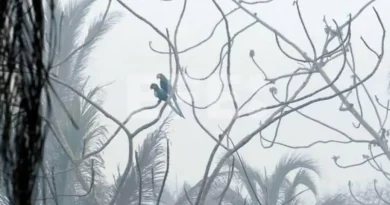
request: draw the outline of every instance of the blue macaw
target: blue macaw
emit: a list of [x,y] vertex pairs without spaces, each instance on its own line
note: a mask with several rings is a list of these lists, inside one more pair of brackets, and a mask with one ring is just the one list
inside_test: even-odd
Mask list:
[[[160,80],[160,85],[161,89],[162,89],[167,93],[169,93],[172,89],[171,85],[170,85],[169,81],[163,74],[159,73],[156,78]],[[174,95],[173,94],[172,99],[174,99],[177,97]]]
[[[156,84],[154,83],[153,82],[150,86],[150,89],[153,89],[155,97],[160,101],[158,102],[165,101],[169,98],[168,97],[167,93]],[[172,104],[168,102],[168,105],[180,116],[184,118],[184,116],[180,113],[182,112],[180,112],[174,108],[174,106],[170,105]]]
[[165,92],[161,89],[160,89],[158,85],[154,83],[153,83],[149,86],[151,87],[149,88],[154,90],[154,96],[159,99],[159,102],[164,101],[166,101],[168,97],[166,92]]
[[[170,94],[172,87],[168,80],[163,74],[159,73],[158,75],[157,73],[157,79],[160,79],[160,86],[162,90],[163,90],[168,94]],[[183,115],[183,114],[177,102],[177,99],[175,93],[171,93],[172,95],[172,99],[175,104],[176,108],[178,109],[181,114],[182,117]]]

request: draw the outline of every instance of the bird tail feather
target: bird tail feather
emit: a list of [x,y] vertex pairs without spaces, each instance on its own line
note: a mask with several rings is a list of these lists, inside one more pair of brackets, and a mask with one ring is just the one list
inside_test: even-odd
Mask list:
[[184,118],[185,118],[177,102],[176,98],[174,99],[173,100],[177,109],[180,113],[180,116]]
[[182,113],[180,109],[177,105],[177,102],[175,101],[174,100],[176,107],[175,109],[175,105],[174,107],[170,101],[168,104],[176,114],[177,114],[181,117],[185,119],[185,118]]

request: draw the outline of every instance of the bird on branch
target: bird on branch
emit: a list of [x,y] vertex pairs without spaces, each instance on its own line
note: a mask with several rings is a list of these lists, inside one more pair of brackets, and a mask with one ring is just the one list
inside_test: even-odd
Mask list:
[[171,85],[169,81],[163,74],[159,73],[158,75],[157,73],[157,79],[161,80],[160,81],[160,85],[161,89],[167,93],[167,95],[172,95],[172,99],[175,104],[176,107],[180,113],[180,117],[181,116],[184,118],[183,114],[177,102],[177,100],[176,96],[174,92],[170,92],[173,90]]
[[[156,84],[154,83],[153,82],[150,86],[150,89],[153,89],[154,93],[154,96],[159,100],[159,104],[162,101],[167,101],[168,97],[167,93]],[[168,104],[179,116],[180,116],[184,118],[184,117],[181,113],[181,112],[176,109],[169,101]]]

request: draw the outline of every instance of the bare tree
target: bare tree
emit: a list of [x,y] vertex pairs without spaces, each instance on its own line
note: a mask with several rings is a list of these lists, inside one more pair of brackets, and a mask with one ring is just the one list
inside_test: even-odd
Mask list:
[[[267,140],[270,146],[262,145],[267,148],[277,145],[293,148],[307,148],[320,143],[347,143],[343,141],[319,141],[308,145],[296,147],[285,144],[276,140],[280,123],[285,116],[294,113],[301,115],[330,129],[342,134],[347,138],[348,142],[365,143],[379,146],[383,152],[383,155],[390,159],[387,143],[384,136],[385,131],[383,123],[387,120],[382,120],[378,113],[380,132],[362,118],[362,114],[358,107],[352,105],[351,98],[352,93],[357,93],[359,88],[364,88],[366,83],[378,70],[383,60],[384,53],[385,29],[378,12],[374,9],[373,15],[377,17],[377,26],[383,30],[377,35],[381,45],[379,49],[373,49],[362,37],[362,42],[377,58],[370,72],[363,77],[359,76],[354,65],[353,48],[351,40],[351,27],[360,14],[376,1],[372,0],[363,5],[359,11],[350,15],[347,21],[340,23],[334,20],[332,26],[324,17],[325,40],[320,50],[316,47],[304,22],[298,1],[294,2],[302,26],[303,32],[311,46],[311,51],[306,51],[263,20],[260,16],[248,9],[255,4],[268,3],[273,1],[229,1],[236,6],[233,10],[224,11],[217,2],[213,0],[215,8],[221,15],[221,19],[216,25],[210,36],[204,40],[185,49],[179,50],[177,36],[188,2],[184,1],[181,14],[172,36],[168,29],[164,32],[160,30],[154,25],[121,0],[116,1],[130,13],[149,26],[168,44],[168,51],[161,51],[155,48],[150,44],[151,49],[157,53],[169,56],[170,68],[170,78],[173,82],[173,91],[169,94],[175,94],[177,82],[179,78],[184,82],[186,90],[190,96],[190,100],[179,98],[191,108],[196,122],[206,135],[213,139],[216,143],[208,162],[197,198],[193,204],[198,205],[204,205],[213,183],[216,179],[226,161],[256,136],[260,136],[262,142]],[[249,51],[249,55],[253,60],[254,64],[259,70],[259,76],[263,78],[264,82],[249,98],[242,100],[242,104],[238,103],[234,86],[231,82],[231,62],[234,39],[253,25],[261,25],[273,33],[280,51],[288,58],[302,65],[293,72],[272,77],[262,69],[256,59],[254,50]],[[371,135],[371,139],[361,141],[350,137],[342,132],[323,122],[300,112],[300,109],[319,102],[338,98],[341,102],[340,111],[349,111],[359,124],[363,128]],[[183,65],[180,59],[180,55],[188,51],[195,49],[208,41],[212,36],[215,29],[222,24],[224,25],[227,41],[221,49],[221,54],[217,66],[211,70],[209,75],[199,78],[190,75],[190,69]],[[230,96],[233,112],[230,122],[218,133],[213,133],[209,127],[198,118],[198,110],[206,109],[218,103],[225,87],[227,87]],[[222,86],[220,93],[215,94],[216,98],[206,106],[198,106],[189,84],[189,80],[204,81],[217,74],[222,81],[226,80],[227,86]],[[242,136],[240,141],[231,148],[227,135],[232,132],[234,125],[243,118],[264,113],[264,111],[271,111],[267,118],[256,129],[249,131],[247,135]],[[271,96],[277,103],[263,106],[250,112],[243,112],[243,108],[261,91],[269,87]],[[255,20],[236,33],[232,33],[229,24],[229,15],[239,10]],[[306,93],[302,92],[313,80],[313,76],[319,76],[325,81],[326,85]],[[344,73],[351,73],[353,81],[348,87],[339,87],[335,85]],[[261,133],[275,122],[277,124],[275,134],[272,139],[265,138]],[[340,67],[335,77],[331,77],[324,68],[340,61]],[[222,149],[225,153],[214,169],[211,167],[218,149]],[[282,43],[292,48],[299,57],[295,57],[287,52]],[[301,85],[296,88],[291,87],[292,79],[301,81]],[[376,104],[387,112],[388,106],[381,104],[377,97]],[[319,94],[329,90],[332,94],[324,96]],[[227,68],[222,76],[222,68]],[[284,94],[283,99],[279,97],[280,93]],[[369,91],[365,93],[370,96]],[[372,100],[374,106],[376,101]]]
[[[371,139],[360,141],[343,134],[350,142],[359,143],[368,143],[370,154],[366,161],[373,161],[373,167],[388,177],[388,173],[384,171],[376,161],[377,156],[385,156],[390,160],[390,155],[385,134],[389,132],[384,128],[390,104],[385,105],[381,103],[379,99],[371,100],[379,119],[379,131],[362,117],[362,108],[356,108],[353,104],[350,96],[361,88],[365,89],[364,83],[373,76],[380,66],[384,55],[385,28],[379,15],[374,8],[374,13],[378,20],[378,27],[382,28],[382,34],[378,34],[381,42],[380,52],[373,49],[362,37],[362,43],[378,58],[374,66],[368,75],[360,78],[356,71],[351,40],[351,26],[361,13],[376,0],[371,0],[345,22],[341,23],[334,21],[332,26],[324,19],[326,36],[321,50],[316,49],[302,16],[298,1],[294,2],[304,33],[312,48],[310,52],[304,50],[266,22],[260,16],[253,12],[247,7],[263,3],[269,3],[273,1],[228,1],[236,7],[230,11],[224,11],[216,0],[212,0],[216,10],[221,14],[221,20],[216,23],[211,35],[202,41],[183,50],[179,50],[177,35],[187,7],[187,0],[184,0],[181,14],[172,36],[168,29],[162,31],[135,11],[121,0],[116,0],[123,8],[153,29],[168,45],[167,51],[160,51],[149,45],[152,50],[163,55],[168,55],[170,70],[169,80],[172,84],[172,89],[156,117],[149,122],[131,131],[124,126],[134,115],[147,110],[157,108],[161,102],[135,110],[122,122],[107,112],[93,99],[82,92],[78,87],[67,82],[60,78],[54,73],[45,73],[48,79],[62,89],[72,93],[82,99],[119,126],[113,134],[95,150],[84,153],[77,157],[65,143],[63,133],[58,133],[59,144],[69,158],[74,167],[78,167],[87,160],[92,158],[105,149],[105,148],[122,129],[128,138],[128,144],[129,153],[126,167],[117,181],[117,185],[108,204],[114,205],[123,192],[127,180],[136,173],[141,176],[141,168],[138,154],[134,157],[133,139],[141,133],[158,122],[173,97],[177,94],[182,102],[190,107],[196,123],[205,134],[216,142],[212,151],[203,176],[199,184],[199,190],[192,205],[205,205],[210,196],[210,190],[218,181],[218,177],[233,171],[223,172],[222,169],[230,159],[234,162],[239,156],[237,151],[243,147],[255,137],[260,137],[262,141],[268,141],[269,146],[263,145],[266,149],[276,145],[292,148],[307,148],[323,142],[315,142],[309,145],[296,147],[285,144],[276,140],[280,123],[285,116],[293,113],[301,115],[330,129],[342,134],[342,132],[323,122],[301,113],[300,109],[319,102],[337,98],[341,100],[340,111],[349,111],[358,122],[357,127],[362,127],[371,135]],[[249,56],[259,70],[259,76],[265,81],[246,99],[238,101],[231,74],[232,51],[235,38],[254,25],[260,25],[266,28],[275,35],[277,46],[286,57],[302,65],[290,73],[272,76],[262,69],[256,59],[254,50],[249,51]],[[197,48],[207,42],[213,35],[215,29],[223,23],[227,40],[221,48],[217,66],[211,70],[210,74],[201,78],[196,78],[190,75],[190,69],[181,62],[180,57],[183,53]],[[220,132],[215,133],[198,117],[198,111],[206,109],[219,103],[224,89],[228,89],[233,114],[227,125],[222,128]],[[224,79],[227,83],[207,106],[199,106],[193,94],[189,81],[205,81],[218,74],[222,84]],[[266,111],[270,112],[266,119],[255,129],[247,131],[247,134],[241,137],[239,142],[234,144],[229,136],[237,122],[247,117],[257,115]],[[253,22],[233,34],[230,28],[229,16],[236,11],[240,11],[252,18]],[[249,112],[242,111],[263,90],[269,88],[271,98],[275,99],[275,104],[263,106]],[[84,42],[78,49],[70,50],[67,57],[51,66],[55,68],[61,65],[72,64],[69,59],[94,40]],[[326,81],[326,85],[304,94],[303,90],[308,87],[314,76],[319,76]],[[353,81],[349,87],[339,88],[335,83],[341,79],[341,75],[347,72],[351,73]],[[324,68],[341,59],[341,64],[336,76],[332,79]],[[188,101],[175,92],[179,78],[183,81],[186,91],[190,97]],[[4,123],[3,139],[9,139],[11,117],[9,109],[4,109],[9,123]],[[272,139],[265,138],[261,133],[275,123],[277,124],[275,134]],[[43,133],[30,129],[30,136],[39,136],[37,153],[42,153]],[[69,119],[73,126],[78,127],[72,116],[66,109],[63,102],[59,99],[59,104],[63,107],[64,113]],[[83,178],[79,177],[80,182],[87,195],[92,189],[93,182],[92,178],[90,187]],[[299,57],[294,57],[288,53],[282,43],[286,44],[296,51]],[[383,150],[381,154],[374,156],[372,149],[374,145]],[[292,79],[301,81],[301,85],[297,88],[292,88],[291,83]],[[107,8],[102,18],[103,23],[113,1],[109,0]],[[216,152],[223,150],[223,155],[219,161],[215,162]],[[386,112],[386,117],[382,120],[379,114],[378,106]],[[58,195],[54,187],[49,187],[55,201]],[[46,120],[44,126],[57,128],[50,120]],[[318,93],[330,90],[333,93],[324,97]],[[159,205],[164,186],[163,182],[157,200]],[[142,179],[139,183],[139,194],[144,190]],[[253,187],[247,190],[257,197],[257,192]],[[20,199],[20,192],[14,191],[14,199]],[[5,104],[11,107],[8,100],[11,96],[5,95]],[[37,110],[28,114],[36,113],[34,120],[41,117]],[[142,202],[142,193],[138,195],[138,204]],[[12,67],[12,63],[8,62],[8,69]],[[15,204],[32,204],[28,203],[15,202]],[[41,102],[34,102],[38,108]],[[346,141],[333,141],[338,144]],[[217,165],[211,170],[213,162]],[[371,98],[369,91],[364,92]],[[50,56],[46,56],[46,60],[50,61]],[[31,108],[22,103],[22,107]],[[38,164],[42,158],[36,158]],[[284,94],[283,98],[279,97],[280,93]],[[31,191],[26,198],[30,199]],[[244,167],[241,161],[237,163]],[[22,184],[20,179],[15,180]],[[333,47],[335,41],[337,45]],[[94,172],[92,167],[92,176]],[[256,201],[261,204],[260,200]]]

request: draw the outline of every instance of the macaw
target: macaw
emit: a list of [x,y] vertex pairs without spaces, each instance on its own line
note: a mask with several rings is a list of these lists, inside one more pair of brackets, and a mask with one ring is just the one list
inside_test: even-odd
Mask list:
[[167,92],[165,92],[161,89],[160,89],[158,85],[154,83],[153,82],[150,86],[150,89],[153,89],[154,93],[154,96],[159,99],[159,103],[161,101],[166,101],[168,97],[166,93]]
[[[172,87],[170,83],[169,84],[169,80],[162,74],[161,73],[157,74],[157,79],[160,79],[160,85],[161,89],[163,89],[167,94],[171,94],[170,93],[172,89]],[[177,102],[177,99],[175,93],[171,93],[172,95],[172,99],[175,104],[176,108],[178,109],[181,114],[181,116],[183,116],[182,112]]]
[[[169,98],[168,97],[167,93],[156,84],[154,83],[153,83],[150,85],[150,89],[153,89],[154,93],[154,96],[160,101],[158,102],[165,101]],[[168,102],[168,105],[180,116],[184,118],[184,116],[172,106],[172,104]]]

